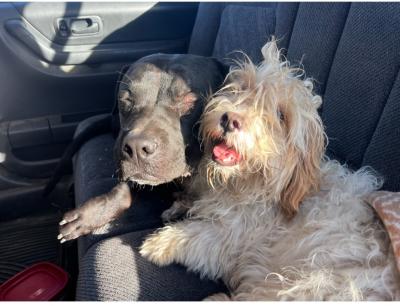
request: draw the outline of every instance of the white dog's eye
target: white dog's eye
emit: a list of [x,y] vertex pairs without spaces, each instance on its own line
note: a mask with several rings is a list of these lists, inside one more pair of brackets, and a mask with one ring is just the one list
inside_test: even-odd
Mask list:
[[278,118],[282,121],[284,121],[284,116],[282,112],[280,111],[277,112]]

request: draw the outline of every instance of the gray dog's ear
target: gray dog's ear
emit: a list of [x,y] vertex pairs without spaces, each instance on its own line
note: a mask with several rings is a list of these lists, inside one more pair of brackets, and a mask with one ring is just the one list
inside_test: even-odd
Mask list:
[[183,93],[180,95],[175,97],[176,104],[176,108],[181,116],[187,113],[193,108],[195,104],[198,99],[198,96],[194,93],[190,91],[190,92]]
[[185,114],[192,109],[194,105],[198,98],[197,95],[192,92],[190,92],[183,95],[183,96],[178,99],[180,99],[179,104],[181,105],[180,109],[182,114]]
[[185,80],[184,80],[180,77],[176,77],[173,82],[172,89],[173,97],[175,101],[175,108],[179,111],[180,115],[186,114],[194,105],[198,98],[197,94],[196,94],[192,91],[188,85]]

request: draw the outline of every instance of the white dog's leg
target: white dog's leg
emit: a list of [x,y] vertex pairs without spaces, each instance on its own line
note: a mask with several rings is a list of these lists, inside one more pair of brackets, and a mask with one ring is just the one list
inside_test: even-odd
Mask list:
[[216,293],[218,294],[214,294],[204,299],[203,301],[231,301],[231,298],[225,293]]
[[[230,261],[220,260],[220,255],[224,247],[223,243],[219,244],[214,241],[220,234],[220,228],[207,221],[200,221],[186,220],[181,222],[173,223],[162,228],[156,232],[148,236],[140,248],[140,254],[152,262],[160,266],[168,265],[174,262],[185,265],[190,270],[196,271],[211,278],[218,278],[224,270],[224,265]],[[224,251],[226,253],[226,245]]]
[[148,236],[141,246],[140,249],[140,254],[147,259],[152,262],[160,266],[162,266],[170,264],[176,260],[182,250],[185,249],[188,243],[189,237],[188,233],[185,231],[185,227],[182,222],[181,222],[166,226],[162,228],[156,232]]

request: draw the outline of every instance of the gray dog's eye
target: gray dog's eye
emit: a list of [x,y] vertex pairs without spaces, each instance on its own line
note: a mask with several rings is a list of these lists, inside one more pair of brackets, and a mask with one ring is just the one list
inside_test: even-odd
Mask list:
[[128,90],[120,90],[119,93],[119,106],[120,110],[122,113],[126,113],[130,111],[132,109],[133,105],[132,96],[130,91]]

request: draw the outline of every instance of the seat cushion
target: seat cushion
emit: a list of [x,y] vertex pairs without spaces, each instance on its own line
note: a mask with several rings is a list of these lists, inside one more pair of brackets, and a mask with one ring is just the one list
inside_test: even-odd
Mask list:
[[[275,19],[275,11],[277,7],[277,3],[273,2],[220,2],[206,3],[200,3],[189,46],[188,53],[206,56],[213,56],[223,60],[226,58],[232,58],[230,52],[241,50],[246,52],[251,55],[254,60],[259,59],[259,49],[257,52],[257,47],[261,47],[269,37],[274,33]],[[282,37],[287,35],[288,24],[292,21],[293,18],[282,18],[282,22],[279,23],[279,33]],[[289,7],[285,6],[283,15],[287,14]],[[250,19],[254,23],[248,24]],[[293,7],[293,4],[288,5]]]
[[[237,51],[242,50],[256,63],[262,60],[261,48],[270,38],[274,32],[275,26],[275,7],[256,7],[237,5],[228,5],[222,12],[220,24],[214,47],[213,56],[222,60],[226,58],[238,60],[243,58],[243,54]],[[248,28],[248,20],[253,20],[254,23],[252,27]],[[232,64],[232,60],[226,60],[227,62]]]
[[164,301],[168,300],[179,301],[191,301],[200,300],[211,294],[227,290],[222,284],[207,280],[201,280],[198,274],[187,272],[185,267],[175,264],[160,268],[148,262],[138,252],[138,248],[146,235],[152,232],[152,230],[135,232],[103,240],[91,247],[82,260],[77,289],[77,300],[109,301],[113,300],[134,301]]

